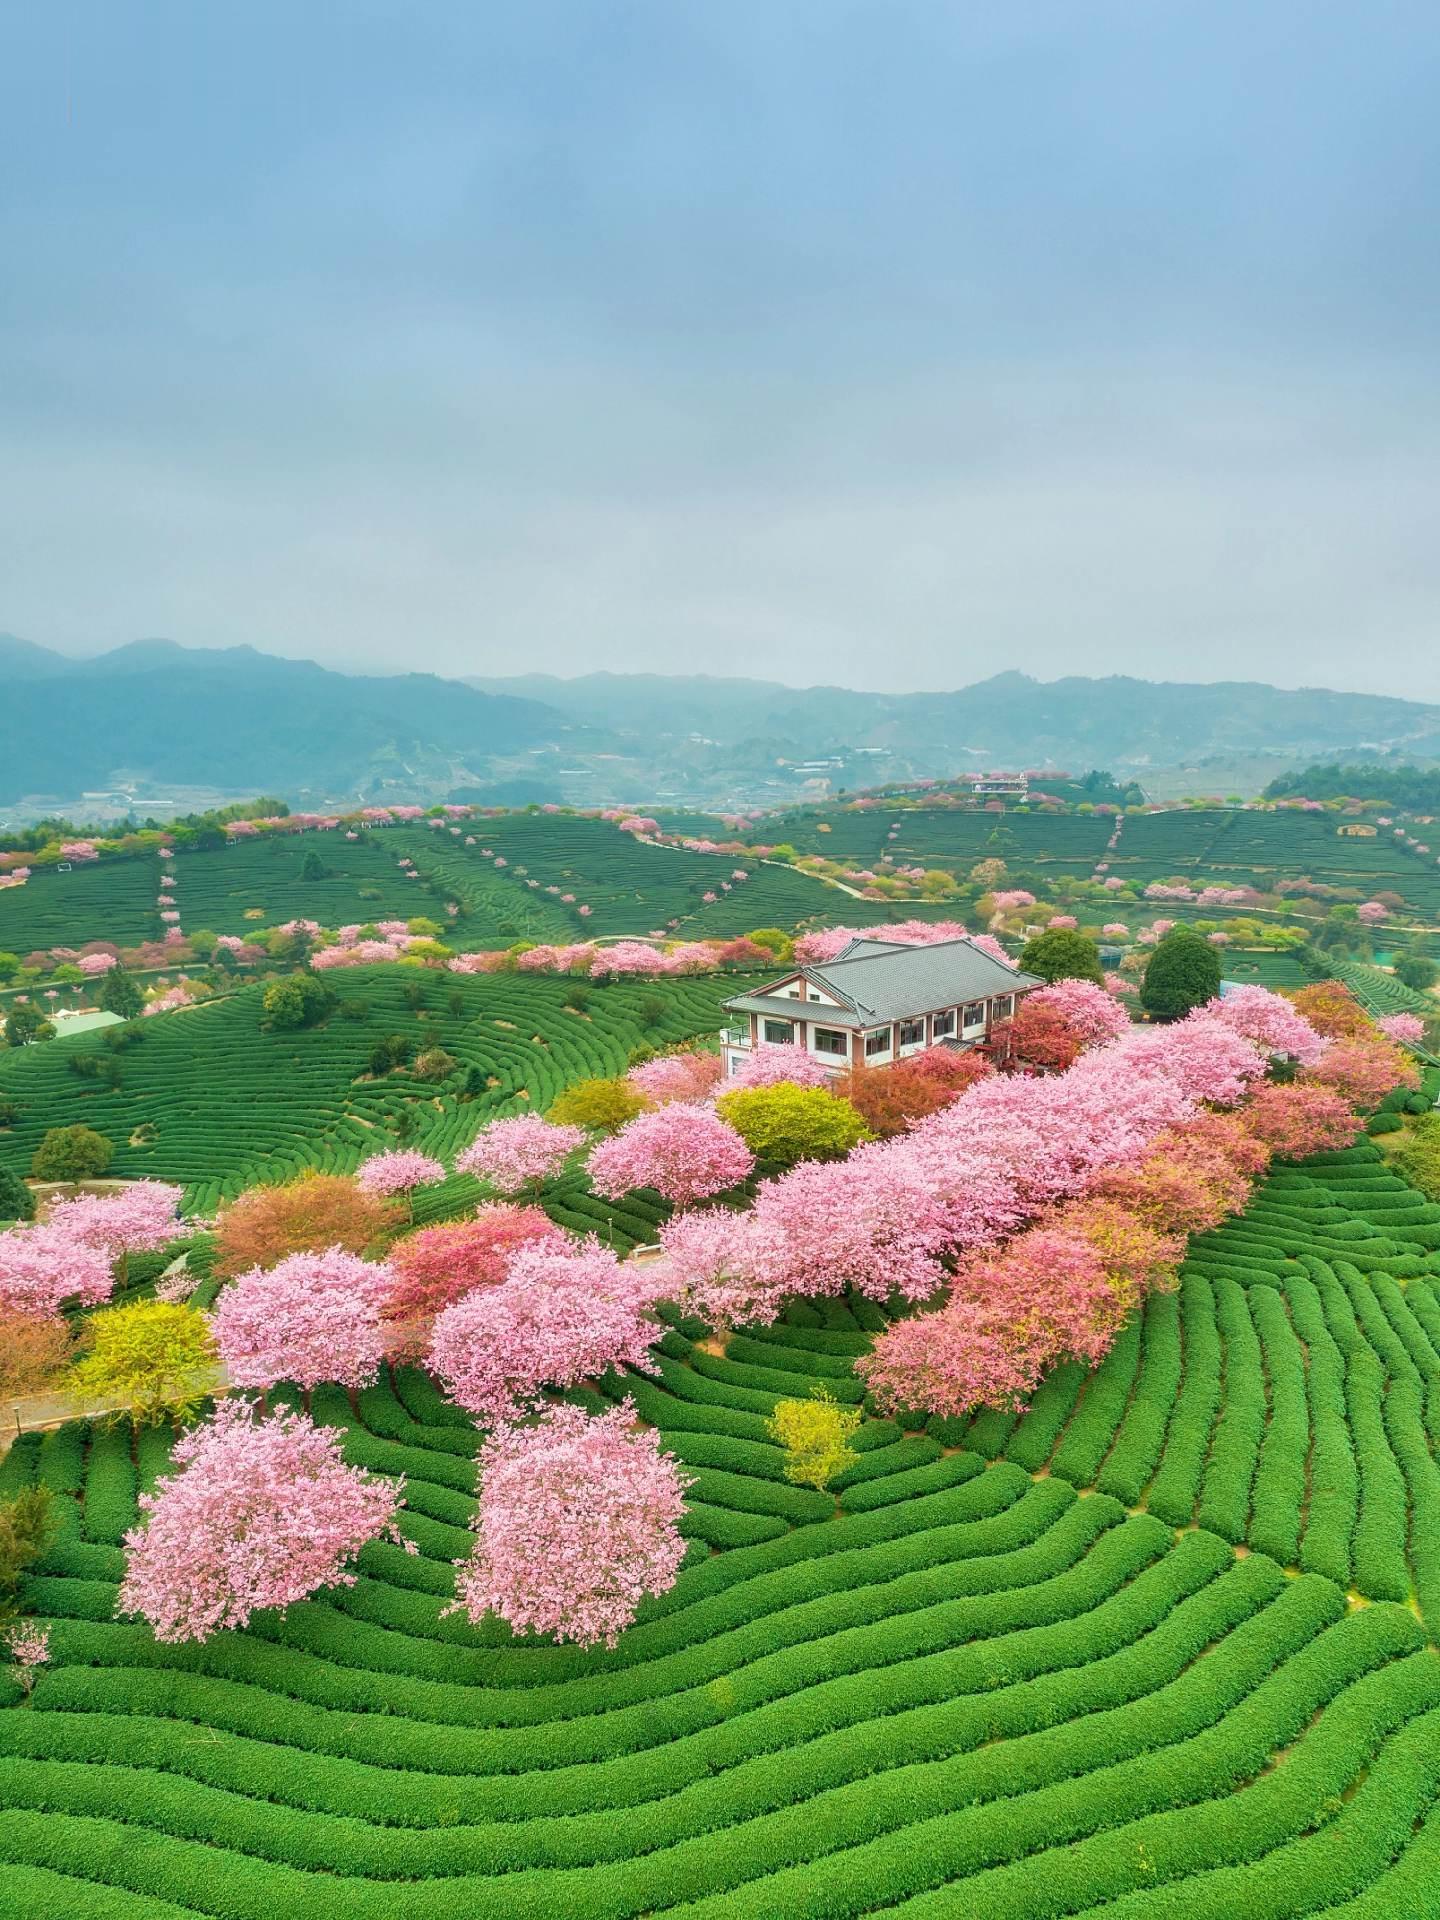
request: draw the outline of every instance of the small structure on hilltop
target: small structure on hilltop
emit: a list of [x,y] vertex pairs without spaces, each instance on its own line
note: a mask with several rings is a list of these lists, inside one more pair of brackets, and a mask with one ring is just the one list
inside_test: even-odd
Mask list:
[[1029,795],[1029,775],[1015,774],[962,775],[961,779],[974,796],[983,798],[1006,797],[1025,802]]
[[834,959],[798,967],[757,991],[741,994],[724,1003],[739,1022],[723,1034],[727,1077],[737,1073],[754,1048],[764,1044],[799,1044],[837,1074],[854,1065],[887,1065],[936,1045],[971,1047],[988,1039],[995,1024],[1011,1016],[1022,995],[1044,984],[1041,979],[996,959],[967,938],[916,946],[863,935],[851,940]]

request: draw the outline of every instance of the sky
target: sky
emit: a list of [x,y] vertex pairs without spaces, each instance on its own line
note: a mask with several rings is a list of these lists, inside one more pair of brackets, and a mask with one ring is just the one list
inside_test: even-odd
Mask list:
[[0,629],[78,654],[157,634],[202,647],[245,643],[350,669],[467,672],[707,671],[899,691],[962,685],[1002,669],[1333,686],[1440,699],[1440,12],[1431,1],[1149,0],[814,0],[526,0],[523,4],[0,1]]

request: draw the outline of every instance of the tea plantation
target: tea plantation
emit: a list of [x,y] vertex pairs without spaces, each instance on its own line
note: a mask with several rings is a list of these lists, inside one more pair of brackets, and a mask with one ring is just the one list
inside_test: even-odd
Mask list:
[[1108,856],[1111,873],[1142,883],[1173,877],[1188,877],[1196,884],[1248,885],[1264,891],[1279,878],[1303,876],[1334,887],[1396,892],[1428,922],[1440,915],[1440,869],[1432,859],[1405,848],[1384,828],[1373,838],[1343,836],[1334,815],[1297,812],[1264,812],[1235,809],[1173,810],[1126,818],[1118,847]]
[[[544,1107],[570,1080],[622,1071],[632,1049],[710,1033],[721,1024],[720,1003],[743,984],[734,974],[667,981],[663,995],[644,980],[586,986],[578,1009],[574,983],[553,977],[524,975],[464,976],[376,966],[331,974],[341,1004],[320,1027],[288,1034],[262,1031],[261,984],[188,1010],[133,1025],[139,1044],[110,1054],[103,1030],[0,1053],[0,1092],[19,1106],[14,1125],[0,1129],[0,1164],[23,1174],[46,1128],[83,1122],[109,1137],[116,1149],[110,1173],[123,1179],[151,1175],[184,1184],[189,1206],[208,1213],[220,1199],[260,1180],[282,1180],[308,1166],[345,1172],[382,1147],[394,1145],[405,1114],[412,1144],[448,1159],[494,1113]],[[455,1071],[437,1084],[418,1080],[404,1067],[375,1078],[369,1066],[375,1044],[398,1034],[418,1051],[439,1045],[455,1059]],[[78,1073],[71,1063],[87,1054],[118,1063],[119,1085],[113,1088]],[[468,1075],[483,1083],[468,1097],[460,1097]]]
[[746,884],[730,881],[735,860],[637,840],[606,821],[520,814],[476,823],[468,837],[416,826],[361,832],[352,840],[335,831],[266,836],[207,851],[180,850],[163,866],[155,857],[115,858],[65,871],[39,867],[24,887],[0,889],[0,949],[19,953],[104,938],[125,946],[164,935],[157,904],[162,871],[175,874],[173,893],[184,930],[239,934],[301,917],[333,926],[424,914],[447,924],[446,903],[459,907],[451,935],[463,947],[503,946],[520,939],[559,943],[596,936],[643,935],[675,921],[683,937],[730,937],[758,924],[793,925],[812,916],[840,914],[848,897],[814,876],[751,862]]
[[475,1432],[421,1374],[400,1372],[350,1405],[338,1389],[314,1396],[354,1462],[406,1476],[415,1559],[386,1544],[364,1549],[359,1581],[197,1648],[160,1649],[143,1626],[112,1619],[122,1536],[166,1456],[167,1437],[70,1426],[16,1443],[0,1471],[7,1492],[36,1476],[59,1493],[63,1528],[26,1597],[53,1624],[53,1654],[29,1704],[0,1716],[0,1913],[102,1920],[569,1916],[986,1915],[988,1920],[1103,1912],[1109,1920],[1334,1914],[1388,1920],[1440,1910],[1440,1471],[1440,1209],[1423,1201],[1366,1145],[1273,1174],[1246,1215],[1193,1242],[1179,1294],[1156,1298],[1096,1374],[1057,1373],[1023,1417],[913,1430],[867,1417],[837,1495],[789,1485],[764,1423],[777,1397],[820,1384],[855,1402],[852,1362],[884,1318],[867,1303],[796,1305],[778,1327],[715,1346],[683,1322],[666,1334],[656,1378],[607,1379],[580,1399],[596,1408],[627,1390],[696,1477],[685,1526],[692,1548],[678,1583],[607,1653],[523,1642],[444,1613],[473,1504]]

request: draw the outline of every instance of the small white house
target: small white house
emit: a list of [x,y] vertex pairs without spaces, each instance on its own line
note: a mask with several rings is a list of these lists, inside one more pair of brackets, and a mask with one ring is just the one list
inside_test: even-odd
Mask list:
[[855,938],[832,960],[800,967],[753,992],[739,995],[724,1003],[736,1021],[722,1036],[727,1077],[737,1073],[754,1048],[764,1044],[799,1044],[837,1074],[854,1064],[887,1065],[935,1045],[970,1047],[988,1039],[994,1024],[1011,1016],[1020,998],[1044,981],[995,958],[966,938],[918,946],[868,936]]

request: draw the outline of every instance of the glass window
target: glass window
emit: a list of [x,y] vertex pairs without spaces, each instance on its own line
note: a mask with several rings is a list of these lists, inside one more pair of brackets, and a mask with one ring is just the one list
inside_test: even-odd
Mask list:
[[936,1040],[953,1034],[955,1030],[955,1012],[951,1010],[933,1016],[933,1033]]
[[923,1020],[913,1020],[900,1023],[899,1038],[901,1047],[923,1043],[925,1035],[925,1024]]
[[794,1033],[792,1022],[767,1019],[763,1023],[763,1038],[769,1044],[788,1044],[793,1041]]
[[994,1016],[996,1020],[1004,1020],[1010,1018],[1014,1010],[1014,995],[1000,996],[994,1002]]
[[891,1033],[889,1027],[869,1033],[865,1035],[864,1050],[867,1058],[889,1052],[891,1044]]
[[983,1026],[985,1019],[985,1002],[980,1002],[966,1004],[963,1013],[963,1026],[967,1029],[977,1026]]
[[816,1027],[814,1031],[814,1047],[816,1052],[843,1057],[848,1053],[848,1035],[842,1031]]

